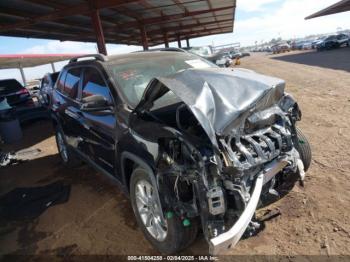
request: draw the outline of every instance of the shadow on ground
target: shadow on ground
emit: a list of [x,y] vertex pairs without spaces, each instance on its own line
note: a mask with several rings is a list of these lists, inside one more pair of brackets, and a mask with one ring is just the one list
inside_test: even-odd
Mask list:
[[319,52],[315,51],[310,51],[298,53],[294,53],[286,55],[281,55],[270,57],[273,59],[288,62],[326,68],[345,71],[350,72],[350,48],[345,47],[338,49],[332,50]]
[[44,119],[40,119],[30,124],[28,123],[21,124],[22,131],[23,135],[23,137],[20,141],[10,145],[4,144],[0,145],[0,149],[4,151],[16,151],[30,147],[31,147],[37,144],[50,137],[54,134],[53,128],[51,120]]

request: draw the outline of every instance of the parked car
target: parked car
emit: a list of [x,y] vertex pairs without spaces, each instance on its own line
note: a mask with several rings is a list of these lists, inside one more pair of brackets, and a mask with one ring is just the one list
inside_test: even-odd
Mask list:
[[287,52],[291,51],[289,50],[291,49],[289,44],[287,43],[278,43],[280,44],[273,45],[271,48],[273,54],[277,54]]
[[208,46],[204,46],[202,47],[198,47],[182,48],[185,50],[189,52],[197,55],[215,64],[220,67],[228,67],[230,66],[232,62],[230,53],[226,52],[220,53],[213,53],[212,49]]
[[334,49],[334,48],[338,48],[345,45],[349,46],[349,36],[348,36],[345,34],[339,34],[337,35],[331,35],[327,37],[321,41],[317,44],[317,49],[318,51]]
[[230,53],[226,52],[222,53],[219,53],[215,54],[210,57],[205,58],[218,66],[221,67],[229,67],[232,63],[232,59]]
[[248,52],[244,52],[232,51],[230,52],[229,52],[231,59],[242,58],[248,56],[250,56],[250,53]]
[[15,79],[2,79],[4,80],[0,80],[0,98],[6,97],[5,98],[7,99],[7,103],[12,107],[17,106],[33,106],[33,101],[31,96],[28,90],[19,82]]
[[60,72],[57,72],[53,73],[47,73],[41,80],[39,91],[39,94],[38,94],[40,102],[45,106],[48,107],[51,105],[51,99],[53,88],[56,82]]
[[324,39],[328,37],[329,36],[323,36],[319,37],[312,42],[312,49],[316,49],[318,44],[322,42]]
[[302,47],[303,50],[308,50],[312,49],[312,43],[313,41],[312,40],[308,40],[307,42],[306,40]]
[[240,52],[235,51],[231,51],[230,53],[231,59],[241,58],[242,57],[242,53]]
[[52,97],[52,116],[59,154],[64,165],[75,168],[83,160],[101,172],[116,180],[123,190],[129,197],[138,225],[149,242],[163,254],[172,254],[189,246],[194,240],[200,227],[209,245],[210,254],[222,254],[237,243],[244,232],[252,232],[258,227],[253,218],[259,202],[273,195],[286,194],[285,186],[303,180],[311,160],[311,151],[307,140],[295,123],[302,118],[297,102],[284,91],[285,81],[262,75],[246,69],[222,69],[196,55],[186,52],[155,51],[134,53],[107,57],[100,55],[73,59],[63,68],[55,86]]
[[312,49],[312,42],[314,41],[310,40],[303,40],[295,42],[294,42],[292,46],[292,49],[301,50],[307,50]]
[[41,118],[45,118],[49,117],[46,110],[38,103],[34,101],[32,96],[30,92],[20,83],[15,79],[5,79],[0,81],[0,98],[6,98],[6,102],[14,109],[16,115],[20,122],[23,122]]

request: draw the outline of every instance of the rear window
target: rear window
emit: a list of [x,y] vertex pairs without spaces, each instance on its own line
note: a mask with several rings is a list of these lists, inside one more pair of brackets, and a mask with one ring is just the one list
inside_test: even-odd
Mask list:
[[69,69],[67,72],[66,78],[65,80],[64,93],[71,98],[76,98],[77,95],[80,78],[81,68],[72,68],[74,69]]
[[60,92],[64,93],[64,83],[66,76],[67,71],[63,71],[56,85],[56,87]]
[[63,94],[73,99],[77,97],[79,85],[80,78],[81,68],[74,68],[63,71],[58,80],[56,84],[56,88]]
[[55,72],[57,73],[53,73],[52,72],[51,77],[53,84],[55,84],[59,75],[59,72]]
[[0,80],[0,95],[5,95],[16,92],[17,92],[24,88],[23,87],[16,79],[8,79],[4,80]]

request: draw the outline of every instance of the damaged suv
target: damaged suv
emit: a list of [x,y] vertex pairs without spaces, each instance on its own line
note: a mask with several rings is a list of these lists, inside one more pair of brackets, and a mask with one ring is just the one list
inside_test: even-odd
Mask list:
[[284,184],[303,180],[312,158],[309,144],[295,123],[301,119],[301,113],[295,100],[284,91],[285,81],[242,69],[223,69],[195,55],[185,52],[155,51],[112,56],[93,55],[88,59],[74,58],[61,72],[52,95],[52,117],[56,132],[57,145],[63,163],[70,167],[78,165],[83,161],[116,180],[130,197],[133,210],[139,226],[150,243],[163,254],[170,254],[182,250],[192,243],[200,229],[208,243],[210,254],[222,254],[237,243],[244,233],[257,227],[254,217],[255,211],[270,194],[278,197]]

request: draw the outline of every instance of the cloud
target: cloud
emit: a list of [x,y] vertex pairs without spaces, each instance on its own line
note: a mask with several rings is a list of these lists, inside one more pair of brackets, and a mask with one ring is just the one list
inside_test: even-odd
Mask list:
[[[22,53],[49,54],[56,54],[60,53],[61,54],[65,53],[74,54],[88,54],[97,53],[97,45],[94,43],[87,43],[68,41],[63,41],[63,42],[52,40],[44,44],[38,45],[28,48],[27,48],[19,52]],[[108,54],[117,54],[135,51],[141,50],[141,47],[137,46],[118,45],[112,44],[106,44]]]
[[240,10],[247,12],[262,11],[264,6],[270,4],[278,2],[281,2],[281,0],[239,0],[237,6],[238,6]]
[[[348,13],[339,14],[308,20],[303,19],[307,16],[334,3],[334,0],[325,0],[321,1],[313,0],[284,0],[278,8],[271,12],[265,12],[260,15],[236,21],[233,37],[244,44],[252,44],[257,40],[258,42],[280,36],[284,38],[300,37],[312,34],[335,32],[339,26],[344,29],[350,28],[350,19],[348,19]],[[240,9],[243,1],[238,1],[238,13]],[[254,2],[254,0],[248,0],[247,2],[251,1]]]

